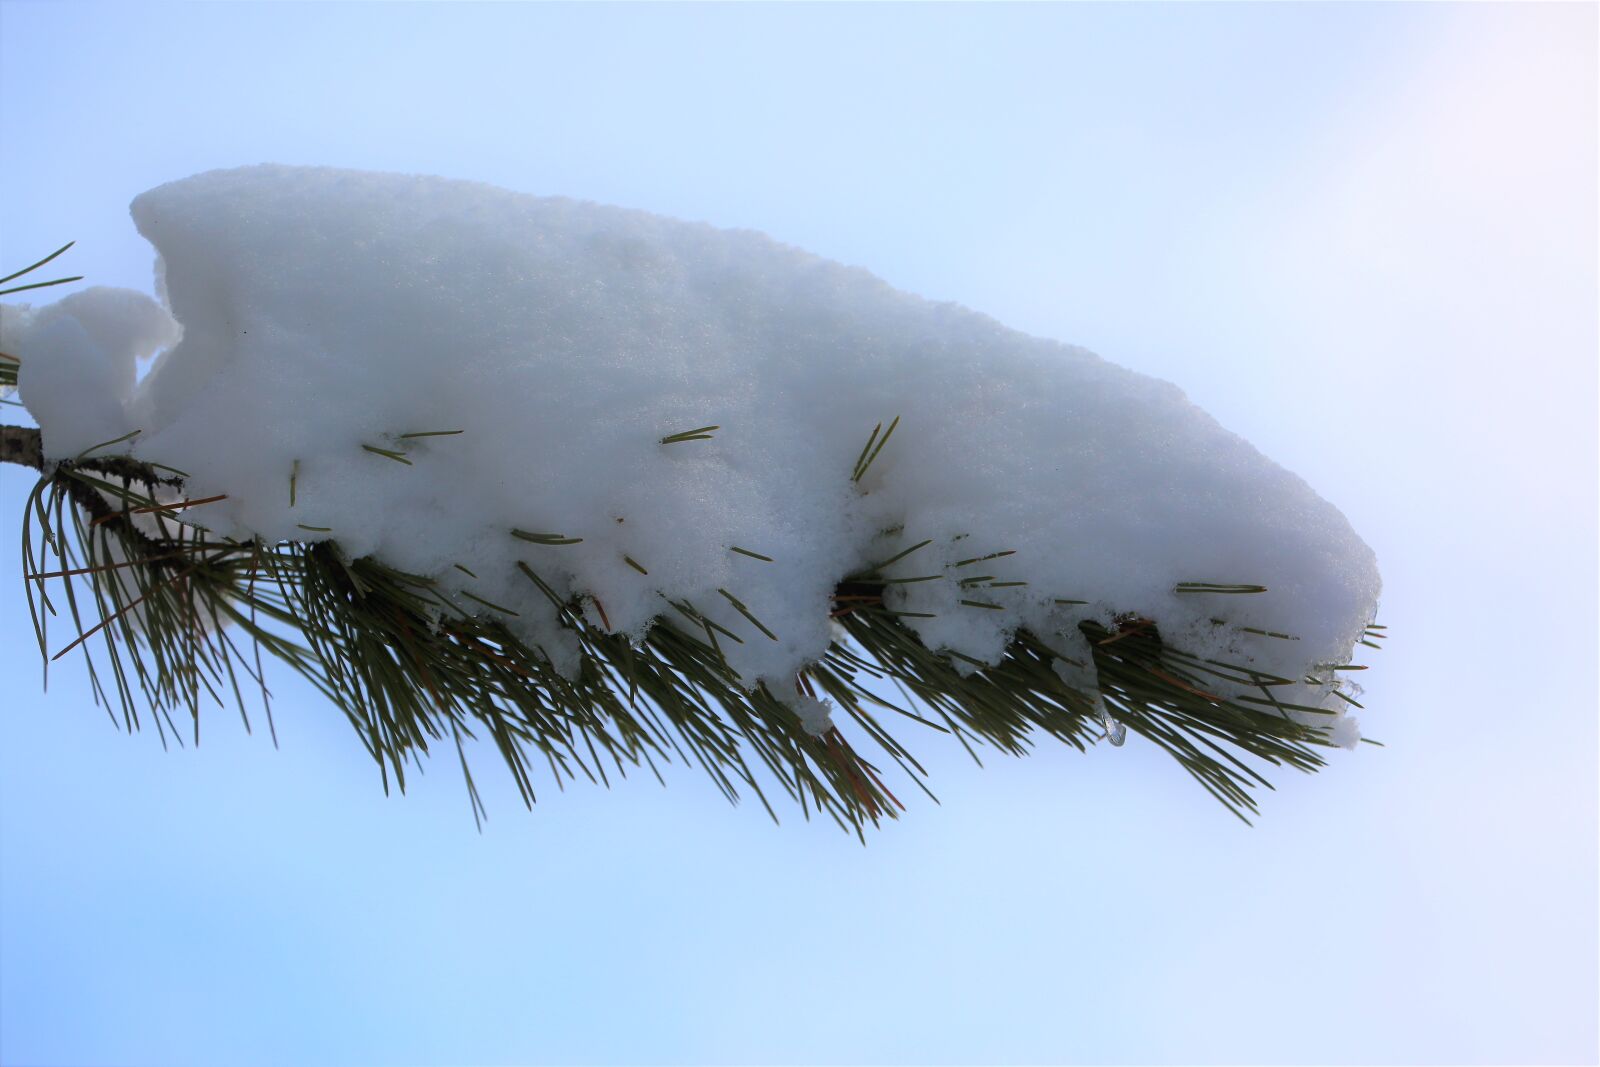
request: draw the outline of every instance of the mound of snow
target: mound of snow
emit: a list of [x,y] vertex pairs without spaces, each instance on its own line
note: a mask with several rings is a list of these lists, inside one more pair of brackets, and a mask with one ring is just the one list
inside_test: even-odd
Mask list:
[[[927,645],[995,663],[1018,626],[1071,644],[1079,620],[1134,612],[1155,620],[1168,641],[1292,679],[1347,659],[1377,605],[1376,560],[1339,511],[1193,405],[1174,386],[1112,365],[1083,349],[1020,334],[976,312],[896,291],[875,277],[763,237],[573,200],[537,197],[457,180],[263,165],[199,175],[143,193],[131,206],[136,226],[158,249],[157,288],[168,309],[129,292],[93,288],[41,309],[7,308],[3,348],[25,359],[18,386],[53,459],[140,429],[120,450],[188,472],[185,495],[228,497],[185,516],[234,539],[335,539],[344,551],[437,579],[464,614],[493,613],[562,667],[578,649],[519,560],[560,591],[598,601],[609,629],[640,636],[672,598],[746,638],[723,648],[743,679],[790,693],[795,671],[827,650],[832,593],[841,578],[927,540],[886,573],[930,580],[891,585],[890,604]],[[860,480],[854,478],[870,433],[898,417],[895,431]],[[1175,591],[1190,582],[1262,584],[1257,596]],[[1295,642],[1239,636],[1237,626],[1295,635]],[[135,357],[168,346],[136,383]],[[1290,699],[1336,706],[1326,686]],[[1335,738],[1354,743],[1354,722],[1333,722]],[[1063,663],[1063,678],[1093,668]]]

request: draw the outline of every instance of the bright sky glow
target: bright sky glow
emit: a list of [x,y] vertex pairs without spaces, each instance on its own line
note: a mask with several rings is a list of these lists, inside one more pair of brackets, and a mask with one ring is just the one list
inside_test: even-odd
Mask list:
[[[1337,505],[1378,554],[1386,583],[1379,615],[1394,636],[1368,673],[1363,730],[1389,747],[1339,754],[1320,776],[1279,780],[1256,829],[1240,827],[1146,745],[971,763],[931,738],[920,746],[938,795],[861,847],[830,828],[730,808],[694,774],[549,795],[526,814],[509,784],[481,775],[491,817],[481,838],[448,759],[403,798],[385,798],[347,725],[312,693],[281,679],[277,750],[221,713],[206,722],[200,749],[163,752],[153,732],[125,738],[92,706],[81,670],[57,669],[43,694],[19,578],[0,614],[0,1060],[10,1063],[768,1062],[1594,1062],[1597,1050],[1596,455],[1596,8],[1580,5],[1174,5],[806,7],[55,5],[0,3],[0,265],[27,262],[73,237],[72,268],[94,283],[151,290],[150,252],[125,215],[136,193],[184,174],[268,160],[450,175],[759,231],[1179,385],[1194,401]],[[20,509],[30,478],[0,467],[0,504]],[[17,522],[0,522],[0,559],[17,560]]]

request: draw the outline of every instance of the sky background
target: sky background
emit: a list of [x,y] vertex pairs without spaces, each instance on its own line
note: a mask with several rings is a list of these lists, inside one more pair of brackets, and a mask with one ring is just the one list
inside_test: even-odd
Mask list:
[[[1390,640],[1364,677],[1368,745],[1312,777],[1279,775],[1255,829],[1236,822],[1149,744],[973,763],[936,734],[912,739],[939,796],[860,842],[790,811],[779,828],[754,803],[733,809],[691,769],[610,789],[547,790],[531,814],[489,759],[478,770],[491,818],[479,836],[452,759],[390,799],[341,715],[282,671],[276,673],[278,749],[218,710],[195,751],[116,731],[69,659],[44,691],[15,562],[0,599],[0,1061],[8,1065],[614,1062],[1596,1062],[1597,1052],[1596,6],[1588,5],[557,6],[44,4],[5,1],[0,12],[0,266],[13,269],[74,238],[66,267],[96,283],[151,289],[151,254],[126,215],[138,191],[209,168],[268,161],[435,173],[750,228],[1167,380],[1339,506],[1379,555]],[[19,514],[32,477],[3,467],[0,506]],[[0,522],[0,560],[16,561],[19,521]]]

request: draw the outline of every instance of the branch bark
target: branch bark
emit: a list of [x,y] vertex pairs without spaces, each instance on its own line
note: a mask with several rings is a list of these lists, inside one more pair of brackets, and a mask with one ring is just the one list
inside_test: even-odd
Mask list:
[[12,426],[0,426],[0,462],[14,463],[43,471],[42,443],[39,430],[33,428]]
[[[126,510],[89,485],[58,473],[71,499],[95,521],[122,523],[136,540],[153,548],[160,545],[131,523]],[[144,484],[152,493],[157,485],[179,486],[182,479],[161,476],[153,468],[125,456],[109,456],[71,464],[76,468]],[[42,472],[45,468],[40,431],[34,427],[0,426],[0,462],[10,462]]]

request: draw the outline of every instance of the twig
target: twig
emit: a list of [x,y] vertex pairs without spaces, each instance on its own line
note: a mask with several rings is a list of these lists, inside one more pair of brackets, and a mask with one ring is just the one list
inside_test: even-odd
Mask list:
[[44,466],[40,431],[34,428],[4,425],[0,427],[0,462],[9,462],[42,471]]

